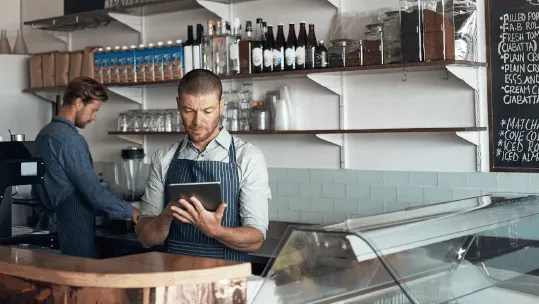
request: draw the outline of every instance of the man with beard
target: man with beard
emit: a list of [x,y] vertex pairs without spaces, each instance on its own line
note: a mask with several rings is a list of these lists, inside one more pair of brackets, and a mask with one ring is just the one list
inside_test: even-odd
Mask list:
[[[148,247],[164,244],[168,252],[187,255],[244,262],[249,260],[248,253],[259,249],[265,237],[268,226],[268,203],[271,197],[265,160],[260,150],[252,145],[230,135],[226,130],[219,127],[219,121],[225,102],[222,98],[222,85],[220,79],[210,71],[199,69],[190,72],[183,77],[178,86],[177,104],[187,134],[182,140],[157,151],[152,157],[150,172],[142,202],[137,229],[138,238],[143,246]],[[217,182],[221,184],[221,196],[223,200],[215,212],[205,210],[201,201],[196,197],[171,201],[168,187],[172,184],[186,183]]]
[[101,210],[113,217],[136,220],[139,211],[125,201],[121,200],[101,185],[94,171],[92,159],[88,145],[83,136],[79,134],[77,128],[84,129],[90,122],[94,121],[102,103],[107,101],[108,97],[104,87],[95,80],[85,77],[79,77],[69,83],[64,93],[62,106],[57,116],[39,132],[36,141],[38,154],[43,160],[46,170],[43,184],[34,186],[34,193],[42,203],[49,214],[55,218],[62,254],[82,257],[97,258],[94,242],[95,218],[95,209]]

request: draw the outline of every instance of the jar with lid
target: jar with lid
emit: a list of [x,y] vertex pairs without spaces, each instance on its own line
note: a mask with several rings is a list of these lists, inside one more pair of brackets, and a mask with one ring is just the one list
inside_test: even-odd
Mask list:
[[328,50],[328,59],[329,67],[335,67],[356,66],[361,65],[360,49],[359,45],[359,41],[357,41],[346,39],[338,39],[331,41],[332,46]]
[[400,23],[400,16],[399,11],[392,11],[385,13],[387,17],[383,22],[383,41],[384,63],[397,63],[401,62],[401,46]]
[[423,61],[424,57],[423,42],[423,36],[424,24],[422,20],[423,18],[423,0],[399,0],[400,10],[400,20],[401,42],[401,52],[402,62],[406,63]]
[[365,50],[364,51],[364,65],[380,65],[384,63],[383,56],[383,23],[377,23],[375,24],[370,24],[366,26],[366,38],[364,41]]
[[253,103],[253,108],[251,114],[251,126],[252,130],[259,131],[264,131],[271,130],[271,115],[270,110],[265,107],[263,101]]

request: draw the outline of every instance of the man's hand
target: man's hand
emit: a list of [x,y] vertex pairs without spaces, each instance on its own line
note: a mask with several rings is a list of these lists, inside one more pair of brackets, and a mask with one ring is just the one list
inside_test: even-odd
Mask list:
[[137,224],[138,220],[137,222],[137,218],[139,214],[139,209],[135,208],[131,216],[131,220],[132,220],[134,224]]
[[186,224],[191,224],[195,226],[205,234],[210,237],[214,238],[219,235],[219,234],[222,229],[221,223],[227,203],[221,203],[215,212],[206,211],[205,209],[200,201],[194,197],[190,197],[190,202],[184,199],[180,199],[179,203],[186,209],[184,210],[178,206],[171,206],[171,210],[173,211],[173,217]]

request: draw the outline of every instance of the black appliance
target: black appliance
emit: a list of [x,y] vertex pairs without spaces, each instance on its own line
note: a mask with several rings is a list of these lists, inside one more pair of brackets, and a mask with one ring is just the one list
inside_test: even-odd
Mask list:
[[42,184],[45,172],[45,168],[41,159],[37,157],[36,145],[35,142],[19,141],[11,142],[0,142],[0,239],[8,238],[12,236],[12,202],[11,187],[17,185],[25,185]]
[[96,10],[104,9],[105,0],[64,0],[64,15],[68,15],[81,13]]

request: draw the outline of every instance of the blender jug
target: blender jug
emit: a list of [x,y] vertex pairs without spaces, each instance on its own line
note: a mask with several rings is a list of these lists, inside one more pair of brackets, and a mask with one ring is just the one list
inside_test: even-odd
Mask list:
[[140,201],[142,194],[142,190],[139,189],[139,179],[142,171],[143,161],[145,155],[143,149],[136,147],[132,146],[126,148],[122,150],[121,154],[122,158],[122,174],[119,174],[117,169],[115,175],[116,179],[116,183],[123,186],[127,190],[127,194],[124,195],[124,199],[128,201]]

